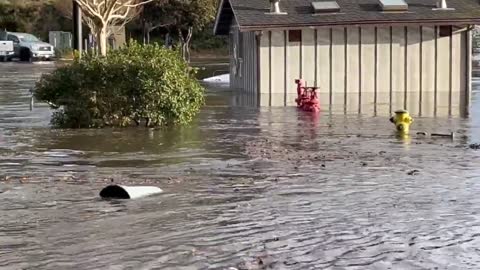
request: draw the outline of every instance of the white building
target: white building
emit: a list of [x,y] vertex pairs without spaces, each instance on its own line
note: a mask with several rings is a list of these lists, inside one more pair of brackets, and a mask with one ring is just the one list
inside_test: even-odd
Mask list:
[[323,110],[328,109],[359,113],[388,114],[399,108],[405,108],[415,115],[456,115],[468,113],[471,88],[471,73],[472,29],[480,20],[480,2],[476,0],[449,0],[446,4],[436,0],[339,0],[335,1],[305,0],[283,0],[279,2],[280,12],[276,12],[269,0],[222,0],[219,6],[214,31],[216,35],[230,35],[231,69],[230,83],[232,88],[237,88],[248,93],[258,94],[261,106],[282,106],[293,105],[296,94],[295,78],[304,78],[309,86],[320,86],[320,98]]

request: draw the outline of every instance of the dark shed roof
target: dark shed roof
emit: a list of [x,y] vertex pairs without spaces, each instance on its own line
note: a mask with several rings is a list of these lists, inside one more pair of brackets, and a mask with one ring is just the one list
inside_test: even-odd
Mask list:
[[289,14],[283,15],[275,15],[267,14],[270,4],[269,0],[221,0],[214,29],[216,35],[227,35],[232,21],[234,18],[242,31],[259,30],[267,28],[289,28],[314,26],[372,24],[405,24],[412,23],[435,24],[480,24],[480,0],[447,0],[448,7],[455,10],[434,10],[437,0],[406,0],[408,7],[408,12],[383,12],[379,5],[379,0],[336,0],[341,9],[339,13],[314,14],[311,3],[322,0],[280,0],[281,10]]

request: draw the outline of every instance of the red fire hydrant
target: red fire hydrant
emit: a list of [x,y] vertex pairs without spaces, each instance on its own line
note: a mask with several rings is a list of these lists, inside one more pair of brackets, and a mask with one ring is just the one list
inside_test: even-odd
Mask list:
[[320,107],[318,97],[316,91],[319,87],[307,87],[305,81],[302,79],[296,79],[295,82],[297,85],[297,97],[296,99],[297,107],[305,111],[313,112],[317,113],[320,111]]

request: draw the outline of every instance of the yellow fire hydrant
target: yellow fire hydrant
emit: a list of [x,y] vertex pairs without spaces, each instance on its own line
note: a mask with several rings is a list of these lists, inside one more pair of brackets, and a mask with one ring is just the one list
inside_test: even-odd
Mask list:
[[396,129],[399,133],[408,134],[409,132],[409,128],[411,124],[414,120],[413,119],[406,110],[399,110],[395,111],[395,116],[391,117],[389,121],[395,124]]

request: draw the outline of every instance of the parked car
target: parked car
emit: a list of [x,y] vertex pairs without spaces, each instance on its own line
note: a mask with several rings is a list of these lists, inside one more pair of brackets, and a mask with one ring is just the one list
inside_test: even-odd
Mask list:
[[15,57],[20,59],[20,61],[47,60],[52,60],[55,56],[55,50],[53,46],[49,44],[42,41],[34,35],[26,33],[7,32],[7,40],[13,42],[14,48],[14,55],[10,57],[10,59]]

